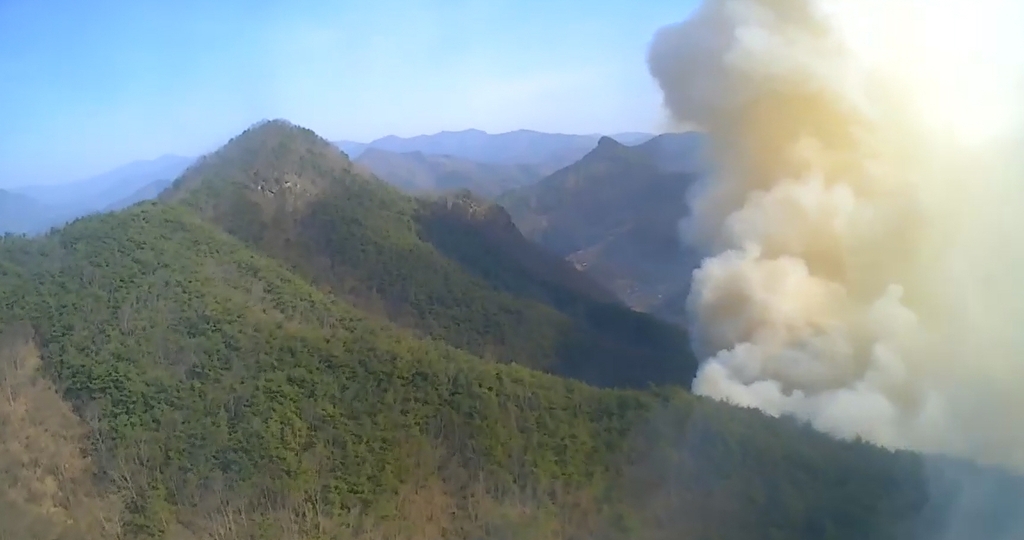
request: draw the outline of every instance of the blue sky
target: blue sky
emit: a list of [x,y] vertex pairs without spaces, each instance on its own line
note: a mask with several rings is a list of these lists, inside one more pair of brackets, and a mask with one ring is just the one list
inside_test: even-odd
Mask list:
[[0,186],[76,180],[137,159],[150,159],[166,153],[193,155],[208,151],[262,118],[286,118],[331,139],[368,140],[388,134],[409,135],[470,128],[499,132],[522,128],[577,133],[659,130],[665,126],[659,91],[645,69],[646,47],[658,27],[684,19],[697,0],[376,0],[372,1],[149,0],[0,0]]

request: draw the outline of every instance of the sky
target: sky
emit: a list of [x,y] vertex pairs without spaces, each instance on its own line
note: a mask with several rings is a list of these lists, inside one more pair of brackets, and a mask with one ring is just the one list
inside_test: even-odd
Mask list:
[[659,90],[646,69],[646,48],[659,27],[685,19],[698,0],[335,0],[207,0],[0,0],[0,187],[69,181],[90,176],[129,162],[169,154],[192,156],[207,153],[260,119],[285,118],[333,140],[367,141],[390,134],[402,136],[475,128],[495,133],[520,129],[570,133],[604,133],[664,130],[667,122]]

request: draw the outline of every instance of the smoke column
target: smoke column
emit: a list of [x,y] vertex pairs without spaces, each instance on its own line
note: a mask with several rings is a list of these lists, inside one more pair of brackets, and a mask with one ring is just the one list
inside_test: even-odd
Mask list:
[[952,454],[1024,469],[1024,139],[1024,3],[1017,0],[707,0],[688,21],[658,31],[647,60],[675,122],[697,124],[708,136],[715,173],[691,192],[688,217],[680,226],[685,241],[709,256],[694,274],[687,310],[697,352],[704,360],[693,386],[697,393],[778,415],[793,415],[839,437],[859,436],[883,445]]

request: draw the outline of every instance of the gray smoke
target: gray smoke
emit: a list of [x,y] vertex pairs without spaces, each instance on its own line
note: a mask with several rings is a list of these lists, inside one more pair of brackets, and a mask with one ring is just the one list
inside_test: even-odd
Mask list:
[[697,125],[709,135],[716,173],[692,193],[689,216],[682,225],[684,240],[709,255],[694,275],[687,313],[702,366],[694,383],[695,392],[776,415],[793,415],[839,437],[860,436],[884,445],[951,454],[1024,469],[1024,202],[1024,113],[1024,31],[1024,2],[1003,0],[707,0],[689,21],[660,30],[649,51],[649,68],[663,90],[665,103],[676,122]]

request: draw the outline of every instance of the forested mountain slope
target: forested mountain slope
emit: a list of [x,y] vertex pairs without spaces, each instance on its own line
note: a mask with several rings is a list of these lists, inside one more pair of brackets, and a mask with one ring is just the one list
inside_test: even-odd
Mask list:
[[[507,231],[501,242],[493,242],[488,220],[461,219],[462,206],[440,206],[404,194],[376,178],[362,174],[339,150],[310,131],[279,120],[256,125],[186,171],[160,199],[185,205],[229,233],[288,265],[318,286],[374,314],[487,359],[518,363],[602,386],[646,387],[650,384],[689,384],[697,368],[685,333],[650,316],[630,311],[594,281],[540,249],[530,248],[518,232]],[[502,272],[494,272],[496,260],[504,260]]]
[[[35,390],[42,397],[50,390],[10,378],[12,364],[31,382],[33,349],[41,353],[42,369],[92,433],[80,471],[95,469],[95,484],[82,484],[82,475],[62,473],[41,482],[76,496],[52,499],[65,513],[53,535],[4,530],[15,538],[343,538],[668,539],[672,538],[797,539],[929,538],[949,512],[943,500],[931,499],[919,457],[840,441],[784,421],[694,398],[681,390],[652,393],[599,389],[514,366],[491,364],[435,341],[418,339],[319,291],[287,269],[179,207],[143,203],[120,213],[86,218],[39,240],[5,237],[0,245],[0,326],[18,332],[4,357],[6,384]],[[78,422],[57,417],[50,424],[56,433],[41,444],[73,449]],[[26,501],[27,479],[0,475],[0,491]],[[32,424],[0,421],[1,441],[23,441]],[[16,450],[0,445],[0,472],[20,467]],[[41,401],[18,401],[18,411],[60,410]],[[994,527],[1001,509],[980,508],[975,518]],[[1004,481],[1007,496],[1021,492],[1016,481]]]

